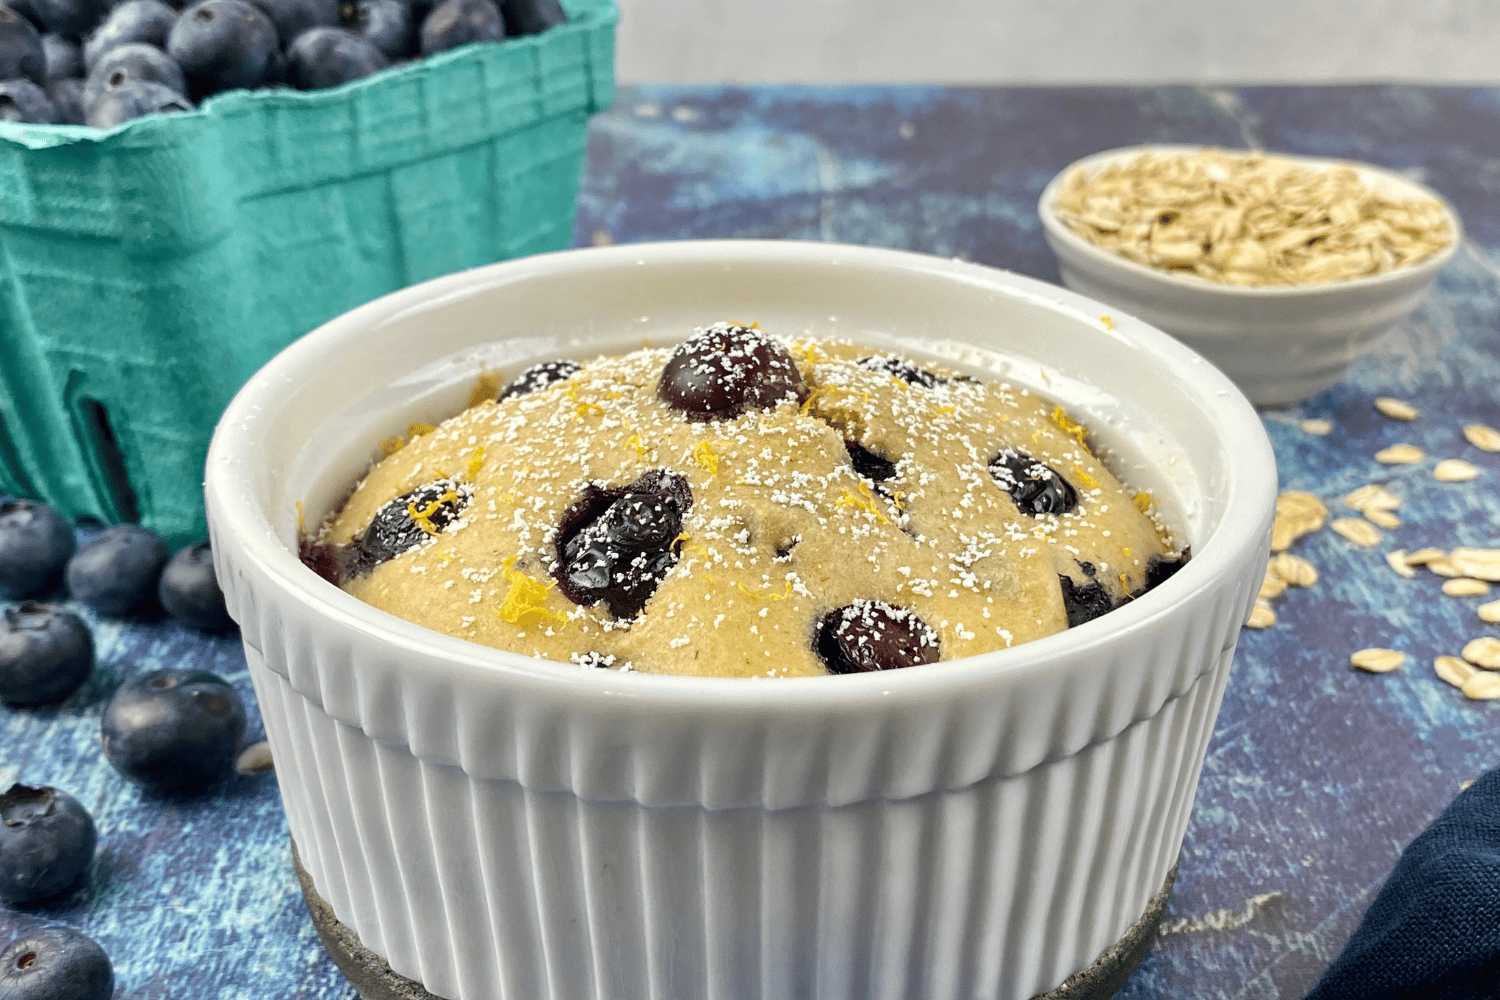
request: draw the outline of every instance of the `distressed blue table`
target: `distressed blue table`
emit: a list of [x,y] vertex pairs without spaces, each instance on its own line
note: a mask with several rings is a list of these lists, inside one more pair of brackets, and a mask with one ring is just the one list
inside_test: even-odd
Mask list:
[[[1320,569],[1320,582],[1277,599],[1275,627],[1244,634],[1203,773],[1162,935],[1119,997],[1270,1000],[1301,997],[1342,946],[1403,847],[1471,779],[1500,763],[1500,703],[1469,702],[1431,672],[1433,658],[1500,630],[1477,619],[1478,598],[1445,597],[1436,576],[1397,577],[1382,559],[1387,549],[1500,545],[1500,456],[1472,448],[1459,432],[1466,422],[1500,423],[1500,90],[1398,87],[1012,89],[643,87],[622,90],[615,108],[594,121],[576,231],[579,244],[701,237],[771,237],[875,244],[957,256],[1057,281],[1033,208],[1044,181],[1070,160],[1099,149],[1148,141],[1212,143],[1362,159],[1413,173],[1451,199],[1464,219],[1467,243],[1418,315],[1333,389],[1291,411],[1265,413],[1285,487],[1314,491],[1333,508],[1355,486],[1380,482],[1404,499],[1401,525],[1368,550],[1324,529],[1294,547]],[[100,656],[94,678],[59,708],[0,712],[0,782],[50,783],[74,793],[95,815],[102,839],[90,888],[65,902],[22,913],[0,910],[0,940],[44,921],[71,922],[96,937],[114,958],[121,999],[262,1000],[269,997],[351,1000],[355,996],[315,937],[290,867],[287,833],[272,775],[241,777],[203,796],[146,797],[112,773],[98,750],[98,716],[121,679],[161,665],[190,664],[220,672],[251,697],[239,640],[197,637],[168,622],[92,620]],[[1405,667],[1378,677],[1350,669],[1350,652],[1385,645],[1409,654]],[[1473,483],[1437,483],[1431,469],[1441,457],[1466,458],[1484,471]],[[1420,445],[1431,457],[1413,466],[1381,466],[1373,452],[1398,441]],[[1378,395],[1402,397],[1422,412],[1412,423],[1393,422],[1371,408]],[[1301,429],[1305,418],[1328,419],[1333,431],[1317,436]]]

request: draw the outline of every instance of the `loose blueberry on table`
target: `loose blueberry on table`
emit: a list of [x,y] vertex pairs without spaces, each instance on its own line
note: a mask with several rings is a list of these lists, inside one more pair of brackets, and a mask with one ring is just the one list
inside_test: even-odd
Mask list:
[[155,792],[194,788],[225,777],[231,772],[246,728],[245,708],[236,690],[221,678],[209,671],[165,668],[138,675],[119,687],[104,711],[100,733],[105,754],[111,765],[126,778]]
[[229,630],[234,624],[227,610],[223,593],[216,578],[209,543],[203,543],[179,549],[163,570],[158,587],[158,598],[163,608],[176,620],[192,629],[209,633]]
[[0,996],[7,1000],[109,1000],[114,991],[114,973],[108,956],[94,940],[67,926],[53,926],[39,929],[15,939],[0,954]]
[[17,707],[34,706],[58,702],[68,697],[89,677],[95,660],[92,636],[85,622],[75,614],[49,605],[28,602],[6,609],[0,617],[0,702]]
[[64,568],[76,549],[72,525],[63,516],[49,506],[34,501],[19,499],[0,503],[0,599],[14,600],[37,596],[51,590],[61,581]]
[[86,809],[73,796],[52,787],[32,787],[17,783],[0,795],[0,901],[12,906],[37,904],[73,892],[87,881],[97,841],[96,826]]
[[163,540],[150,530],[135,524],[122,524],[106,528],[76,551],[67,564],[66,579],[69,591],[74,598],[101,614],[119,616],[143,608],[155,600],[160,575],[172,554]]

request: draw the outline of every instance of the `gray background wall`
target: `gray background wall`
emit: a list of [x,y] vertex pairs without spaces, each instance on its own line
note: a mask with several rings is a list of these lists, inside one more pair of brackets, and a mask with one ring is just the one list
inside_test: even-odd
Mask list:
[[1407,81],[1411,82],[1500,82],[1500,3],[1490,0],[1018,0],[617,0],[621,8],[617,70],[621,82],[922,82],[987,84],[1062,83]]

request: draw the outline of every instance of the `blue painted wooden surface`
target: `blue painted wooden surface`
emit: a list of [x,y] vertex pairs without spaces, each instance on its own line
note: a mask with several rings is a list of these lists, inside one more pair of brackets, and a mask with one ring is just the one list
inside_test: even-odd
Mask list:
[[[1046,179],[1071,160],[1098,149],[1147,141],[1197,142],[1359,158],[1415,173],[1458,206],[1469,241],[1418,315],[1332,390],[1289,412],[1265,414],[1285,486],[1311,490],[1331,503],[1364,482],[1383,482],[1404,498],[1403,523],[1377,550],[1358,549],[1326,529],[1295,547],[1321,570],[1320,584],[1279,599],[1277,627],[1244,635],[1209,753],[1162,937],[1119,996],[1246,1000],[1301,997],[1341,947],[1402,848],[1469,780],[1499,763],[1500,703],[1471,703],[1431,674],[1431,659],[1495,629],[1474,615],[1481,598],[1445,598],[1434,576],[1398,579],[1381,559],[1386,548],[1500,546],[1500,456],[1469,447],[1458,430],[1467,421],[1500,425],[1500,91],[1469,87],[1016,89],[647,87],[622,90],[616,108],[595,120],[578,221],[577,242],[719,237],[775,237],[868,243],[953,255],[1057,280],[1032,207]],[[251,697],[238,640],[198,638],[169,623],[93,620],[101,665],[90,683],[56,710],[0,712],[0,778],[65,787],[92,810],[101,830],[100,858],[89,889],[72,900],[26,913],[0,910],[0,940],[41,921],[68,921],[95,936],[114,957],[123,999],[241,1000],[282,997],[352,1000],[355,994],[326,957],[309,924],[289,866],[286,829],[272,776],[244,777],[201,797],[147,798],[113,774],[98,752],[98,713],[120,679],[160,665],[189,663],[218,671]],[[1405,668],[1379,677],[1350,670],[1348,653],[1375,644],[1408,652]],[[1485,470],[1476,483],[1439,484],[1429,474],[1437,457],[1465,457]],[[1398,440],[1421,445],[1433,457],[1419,466],[1382,467],[1370,456]],[[1388,393],[1416,403],[1423,416],[1405,425],[1375,414],[1371,399]],[[1333,434],[1315,438],[1297,427],[1304,416],[1332,419]]]

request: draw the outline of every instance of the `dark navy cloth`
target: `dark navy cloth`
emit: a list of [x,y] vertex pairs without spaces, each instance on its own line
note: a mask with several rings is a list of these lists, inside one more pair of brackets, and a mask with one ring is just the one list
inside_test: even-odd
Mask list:
[[1344,950],[1305,1000],[1500,1000],[1500,770],[1491,771],[1457,797],[1435,822],[1409,845]]

